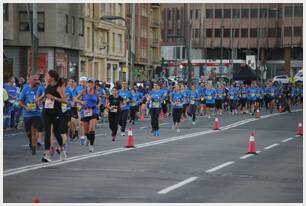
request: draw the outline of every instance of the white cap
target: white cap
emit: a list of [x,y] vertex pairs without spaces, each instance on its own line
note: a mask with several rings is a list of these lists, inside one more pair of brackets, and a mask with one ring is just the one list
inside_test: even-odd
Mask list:
[[80,77],[79,81],[87,81],[87,77],[83,76],[81,77]]

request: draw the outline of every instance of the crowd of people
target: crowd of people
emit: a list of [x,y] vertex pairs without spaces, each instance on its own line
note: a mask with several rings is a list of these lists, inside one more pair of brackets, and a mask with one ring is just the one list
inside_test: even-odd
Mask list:
[[17,84],[15,78],[10,78],[8,82],[4,84],[4,129],[9,127],[15,128],[21,116],[24,118],[23,123],[29,142],[29,148],[34,156],[37,148],[43,145],[45,150],[42,158],[42,162],[50,162],[52,155],[57,151],[60,155],[60,160],[64,160],[68,157],[66,153],[68,141],[79,140],[81,145],[88,145],[88,152],[93,152],[96,133],[96,126],[98,121],[108,121],[112,141],[116,140],[119,127],[121,136],[125,136],[127,124],[134,124],[138,120],[142,121],[147,117],[151,118],[152,136],[160,136],[159,119],[172,116],[173,124],[172,129],[179,133],[181,123],[188,119],[195,125],[198,116],[204,116],[208,118],[228,112],[233,115],[246,114],[254,115],[257,110],[265,110],[271,113],[281,106],[284,111],[290,112],[291,105],[303,104],[303,90],[301,85],[286,85],[267,83],[260,85],[254,82],[249,85],[237,83],[226,85],[219,83],[213,85],[207,82],[199,83],[188,83],[180,82],[176,84],[168,81],[152,81],[145,85],[138,83],[129,88],[127,81],[117,82],[113,85],[106,84],[92,78],[80,77],[78,84],[74,79],[61,79],[55,70],[50,70],[43,78],[38,75],[31,75],[26,82],[19,79]]

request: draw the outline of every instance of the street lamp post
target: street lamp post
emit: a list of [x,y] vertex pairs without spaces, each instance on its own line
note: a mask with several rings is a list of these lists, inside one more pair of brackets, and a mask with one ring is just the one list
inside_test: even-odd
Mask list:
[[133,73],[132,75],[133,69],[133,56],[131,50],[131,37],[127,23],[126,19],[120,16],[102,16],[101,19],[102,20],[106,21],[121,20],[125,22],[126,30],[128,38],[128,52],[130,64],[129,71],[129,80],[131,85],[133,85]]

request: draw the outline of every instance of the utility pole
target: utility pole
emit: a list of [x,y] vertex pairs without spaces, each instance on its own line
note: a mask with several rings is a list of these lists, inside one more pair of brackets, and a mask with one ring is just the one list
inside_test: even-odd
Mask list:
[[132,5],[132,17],[130,23],[131,23],[130,27],[131,33],[129,35],[130,40],[129,55],[130,61],[129,76],[130,86],[132,87],[134,83],[133,78],[134,65],[135,51],[135,6],[136,6],[134,2]]
[[222,24],[221,29],[221,53],[220,66],[221,66],[220,71],[220,75],[222,78],[223,72],[223,35],[224,31],[223,33],[224,27]]
[[32,33],[32,67],[31,74],[36,74],[37,72],[37,64],[38,48],[38,44],[37,27],[37,4],[35,3],[33,3],[33,10]]

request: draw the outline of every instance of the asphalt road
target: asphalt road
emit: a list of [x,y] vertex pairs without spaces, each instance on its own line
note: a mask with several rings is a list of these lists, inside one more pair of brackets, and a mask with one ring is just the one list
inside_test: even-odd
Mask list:
[[[263,113],[259,120],[249,115],[242,115],[234,116],[227,114],[219,117],[220,131],[212,131],[213,119],[199,118],[195,127],[187,120],[182,125],[181,134],[171,129],[172,124],[170,118],[161,120],[161,137],[152,137],[149,121],[139,122],[132,127],[136,149],[124,149],[128,137],[118,137],[115,143],[111,141],[108,125],[100,125],[98,129],[94,153],[90,154],[85,146],[81,146],[76,142],[70,142],[68,149],[68,160],[60,163],[58,154],[51,157],[54,161],[50,163],[41,163],[42,148],[35,157],[29,151],[26,138],[22,132],[4,134],[3,181],[3,199],[4,203],[31,202],[33,197],[37,197],[44,203],[110,202],[114,203],[137,202],[177,203],[182,202],[200,203],[265,202],[288,203],[301,203],[303,199],[303,137],[295,137],[298,123],[303,119],[302,110],[296,107],[297,111],[291,113],[271,114]],[[246,155],[250,131],[255,131],[256,150],[261,152],[257,155]]]

